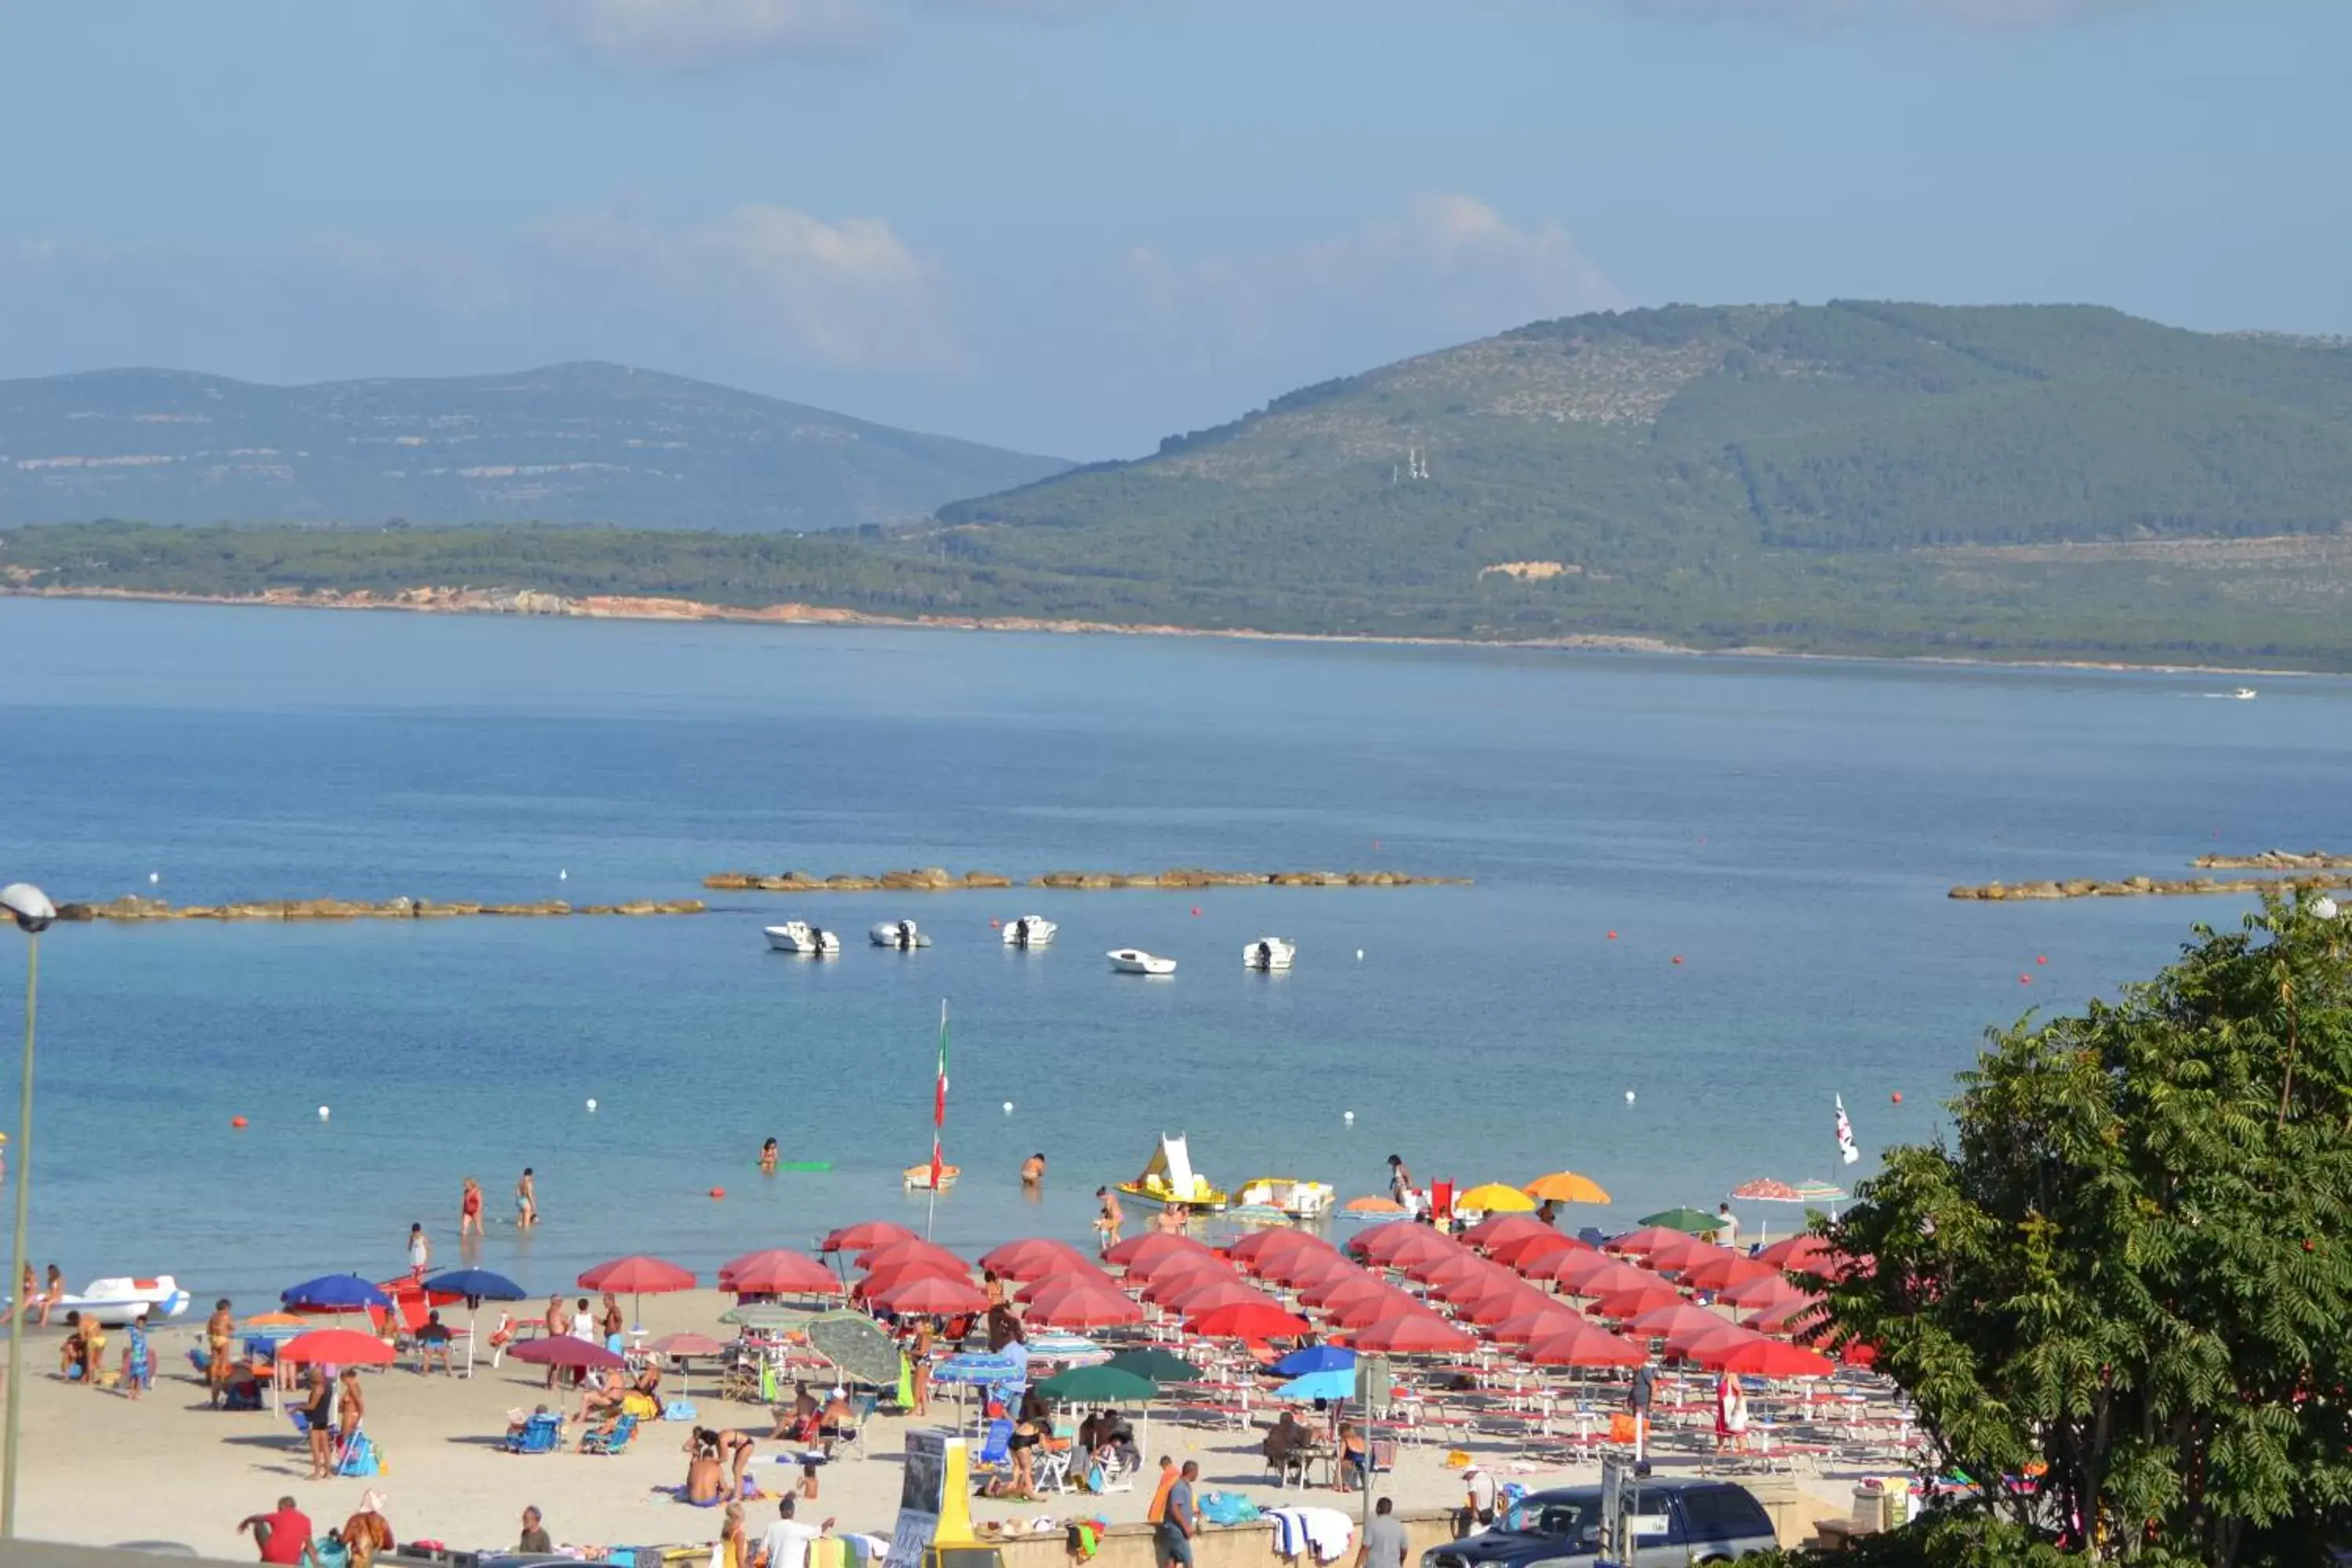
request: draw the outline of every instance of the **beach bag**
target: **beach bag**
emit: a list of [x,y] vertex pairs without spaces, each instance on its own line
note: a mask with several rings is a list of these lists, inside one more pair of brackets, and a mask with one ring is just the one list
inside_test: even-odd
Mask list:
[[1222,1525],[1235,1525],[1257,1520],[1263,1516],[1256,1505],[1245,1497],[1213,1491],[1202,1495],[1199,1504],[1201,1515],[1211,1522]]
[[373,1477],[381,1472],[380,1456],[373,1441],[366,1433],[361,1433],[352,1439],[338,1470],[339,1474],[345,1477]]
[[693,1422],[697,1417],[697,1409],[693,1405],[683,1400],[671,1401],[664,1407],[661,1419],[670,1422]]

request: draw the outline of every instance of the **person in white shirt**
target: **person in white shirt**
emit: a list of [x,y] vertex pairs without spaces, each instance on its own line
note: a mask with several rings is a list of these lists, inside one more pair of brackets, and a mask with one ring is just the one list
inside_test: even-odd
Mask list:
[[1496,1520],[1496,1486],[1493,1477],[1477,1465],[1473,1465],[1465,1471],[1470,1531],[1491,1529]]
[[779,1519],[765,1531],[755,1556],[753,1568],[807,1568],[810,1543],[831,1531],[835,1522],[830,1517],[814,1528],[795,1520],[795,1498],[789,1493],[779,1500]]
[[1727,1247],[1736,1247],[1738,1243],[1738,1222],[1728,1207],[1727,1202],[1718,1205],[1714,1239],[1722,1246]]

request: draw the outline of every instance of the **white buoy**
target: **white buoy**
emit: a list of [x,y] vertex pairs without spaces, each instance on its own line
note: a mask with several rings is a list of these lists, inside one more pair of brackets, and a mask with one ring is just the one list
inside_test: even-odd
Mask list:
[[1357,962],[1361,962],[1364,957],[1364,951],[1360,948],[1356,951],[1355,955]]
[[149,878],[151,885],[159,885],[161,880],[160,872],[151,871]]
[[559,881],[568,880],[568,869],[559,869]]
[[1356,1117],[1356,1113],[1351,1110],[1345,1110],[1343,1113],[1343,1121],[1352,1124]]
[[1014,1104],[1012,1100],[1003,1102],[1003,1112],[1006,1115],[1012,1115],[1014,1110]]
[[1625,1102],[1629,1104],[1634,1103],[1636,1099],[1635,1091],[1629,1089],[1624,1092]]
[[586,1110],[592,1114],[598,1110],[598,1101],[593,1098],[588,1098],[585,1102]]
[[318,1108],[317,1114],[320,1120],[324,1121],[329,1120],[331,1113],[330,1106],[322,1105]]

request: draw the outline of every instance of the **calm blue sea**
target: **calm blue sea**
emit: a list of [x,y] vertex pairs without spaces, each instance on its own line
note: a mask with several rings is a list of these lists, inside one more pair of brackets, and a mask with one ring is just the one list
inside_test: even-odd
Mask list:
[[[1291,1172],[1377,1191],[1388,1152],[1465,1183],[1580,1169],[1617,1194],[1605,1225],[1766,1174],[1793,1181],[1835,1172],[1832,1095],[1844,1095],[1864,1151],[1934,1134],[1937,1103],[1990,1026],[2102,993],[2165,962],[2195,921],[2234,921],[2231,900],[1974,906],[1944,898],[1956,880],[2172,871],[2203,850],[2345,840],[2352,687],[2266,679],[2258,702],[2215,700],[2232,679],[1224,641],[566,622],[0,600],[0,879],[32,879],[62,900],[155,889],[178,903],[320,894],[590,900],[693,894],[708,870],[1227,867],[1383,867],[1475,877],[1473,889],[726,899],[703,919],[58,928],[44,946],[34,1248],[69,1276],[160,1271],[250,1300],[327,1268],[395,1271],[412,1219],[452,1258],[460,1179],[478,1174],[500,1219],[520,1167],[537,1167],[547,1223],[529,1240],[495,1226],[480,1259],[542,1289],[604,1256],[647,1248],[701,1268],[754,1245],[801,1245],[837,1221],[922,1214],[896,1173],[926,1153],[937,1012],[953,1009],[951,1156],[968,1174],[936,1216],[943,1240],[1086,1234],[1095,1185],[1135,1173],[1161,1131],[1184,1131],[1213,1177]],[[935,931],[937,946],[910,957],[858,946],[822,967],[768,952],[759,927],[797,914],[853,929],[904,912]],[[1034,910],[1063,923],[1055,950],[1009,953],[988,922]],[[1115,977],[1100,954],[1133,943],[1181,960],[1171,983]],[[1239,947],[1265,931],[1299,942],[1290,975],[1244,974]],[[754,1152],[767,1135],[834,1172],[760,1178]],[[26,944],[0,931],[0,995],[13,1018]],[[1033,1149],[1051,1161],[1045,1198],[1024,1201],[1013,1171]]]

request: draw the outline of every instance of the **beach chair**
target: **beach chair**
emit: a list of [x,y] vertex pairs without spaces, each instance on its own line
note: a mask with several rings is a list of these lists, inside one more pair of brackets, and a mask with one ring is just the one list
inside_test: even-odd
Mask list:
[[381,1467],[379,1451],[359,1425],[355,1424],[341,1438],[336,1449],[333,1468],[335,1474],[343,1477],[371,1477],[379,1473]]
[[1011,1467],[1009,1442],[1014,1424],[1009,1419],[1000,1417],[991,1422],[981,1451],[971,1459],[971,1468],[974,1474],[1009,1472]]
[[624,1414],[619,1418],[609,1435],[594,1430],[583,1434],[579,1444],[580,1453],[616,1456],[625,1451],[635,1435],[638,1419],[633,1415]]
[[518,1454],[534,1454],[554,1452],[561,1445],[562,1422],[560,1415],[550,1413],[532,1415],[526,1419],[520,1430],[508,1433],[499,1447],[504,1451]]
[[866,1431],[878,1408],[880,1395],[873,1391],[860,1394],[853,1403],[855,1425],[845,1439],[861,1458],[867,1457]]

